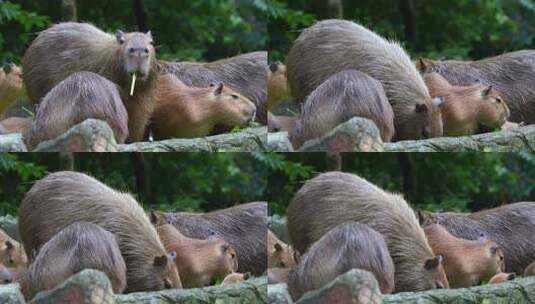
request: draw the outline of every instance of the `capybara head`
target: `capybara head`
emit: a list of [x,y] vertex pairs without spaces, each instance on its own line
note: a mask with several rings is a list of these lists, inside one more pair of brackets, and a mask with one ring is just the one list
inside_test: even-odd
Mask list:
[[2,264],[0,264],[0,285],[4,284],[8,284],[13,282],[14,280],[13,276],[11,272],[7,267]]
[[153,272],[151,275],[153,276],[156,288],[154,290],[170,289],[177,288],[181,287],[181,282],[175,262],[176,260],[176,252],[172,251],[169,254],[161,256],[154,257],[153,268]]
[[155,50],[153,46],[153,38],[151,32],[145,33],[134,32],[132,33],[125,33],[119,30],[116,33],[117,42],[121,45],[120,51],[122,52],[122,56],[125,72],[129,75],[137,73],[141,80],[145,79],[149,74],[154,59],[155,61]]
[[486,86],[478,85],[479,94],[475,96],[481,96],[482,101],[482,105],[479,122],[488,127],[497,128],[503,125],[508,119],[510,115],[510,111],[506,103],[500,93],[494,89],[492,85],[490,86]]
[[4,231],[0,230],[0,263],[8,267],[18,268],[19,267],[26,267],[27,263],[27,258],[26,254],[22,245],[7,235]]
[[444,99],[437,97],[429,99],[427,103],[419,103],[415,105],[414,112],[419,119],[415,120],[411,123],[400,126],[396,123],[396,134],[399,128],[406,129],[413,129],[411,130],[403,130],[398,133],[403,133],[405,132],[413,134],[417,138],[427,139],[426,138],[438,137],[443,135],[443,127],[441,109],[440,109],[444,103]]
[[244,125],[256,118],[256,107],[253,102],[222,83],[217,84],[211,84],[210,86],[213,90],[212,94],[207,96],[214,104],[222,118],[222,123],[229,126],[240,125]]
[[0,72],[0,79],[3,83],[8,85],[8,87],[2,89],[10,89],[16,91],[18,94],[23,88],[22,69],[14,64],[10,63],[4,66]]
[[268,250],[268,268],[295,268],[296,262],[294,259],[294,252],[292,248],[283,242],[270,230],[268,230],[267,242]]
[[290,96],[289,91],[286,70],[286,66],[280,62],[272,62],[269,67],[268,78],[268,109],[270,109],[276,105],[284,98]]
[[424,277],[424,281],[430,285],[425,289],[438,289],[449,288],[449,282],[446,276],[445,271],[443,265],[443,257],[440,255],[435,256],[435,257],[428,259],[423,263],[423,267],[424,271],[422,272]]

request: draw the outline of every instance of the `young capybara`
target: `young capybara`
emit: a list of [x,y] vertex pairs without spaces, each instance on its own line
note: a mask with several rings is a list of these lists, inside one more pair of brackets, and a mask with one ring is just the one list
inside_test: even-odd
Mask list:
[[222,285],[229,284],[233,284],[242,282],[247,280],[248,278],[249,280],[250,274],[248,273],[239,273],[235,272],[226,276],[222,282]]
[[390,142],[394,134],[394,113],[390,104],[389,104],[381,83],[367,75],[355,70],[347,70],[336,73],[328,78],[314,90],[308,96],[293,130],[290,134],[291,141],[296,149],[308,140],[323,136],[340,124],[356,116],[371,119],[377,126],[384,142]]
[[79,221],[65,227],[44,244],[28,269],[21,279],[22,292],[29,301],[38,292],[51,289],[63,282],[73,275],[85,269],[94,269],[104,272],[111,281],[114,293],[122,293],[126,287],[126,266],[115,237],[112,233],[92,223]]
[[396,140],[415,139],[442,136],[442,121],[439,107],[440,100],[431,98],[423,80],[410,58],[402,47],[398,43],[389,41],[360,25],[349,21],[341,20],[326,20],[317,23],[303,31],[290,49],[286,62],[288,69],[287,73],[291,94],[297,102],[304,102],[307,96],[328,78],[337,73],[351,68],[362,72],[381,82],[389,102],[393,108]]
[[294,268],[296,264],[294,257],[294,253],[292,248],[283,242],[270,230],[268,230],[267,237],[268,261],[268,268],[274,268],[278,267],[287,268]]
[[1,134],[19,133],[23,134],[27,134],[31,126],[33,120],[31,118],[19,117],[10,117],[0,121],[0,126],[3,130]]
[[419,224],[413,211],[400,195],[389,193],[361,178],[352,174],[338,172],[327,172],[307,181],[295,195],[287,210],[288,229],[291,242],[295,249],[303,253],[316,241],[337,225],[349,221],[355,221],[366,225],[380,233],[384,237],[395,266],[395,292],[419,291],[437,288],[447,288],[449,285],[441,263],[442,257],[434,255]]
[[275,268],[268,268],[267,272],[268,276],[268,284],[288,283],[289,278],[289,274],[291,270],[292,269],[286,268],[277,267]]
[[124,143],[128,135],[128,114],[122,102],[116,85],[98,74],[83,71],[71,74],[48,92],[40,103],[35,117],[25,140],[29,149],[35,148],[40,142],[53,139],[64,133],[74,126],[89,118],[100,119],[108,123],[111,128],[118,143]]
[[[118,30],[115,35],[104,32],[92,25],[87,23],[66,22],[57,24],[41,32],[26,51],[22,60],[23,76],[29,99],[34,103],[39,103],[43,97],[59,83],[73,73],[83,71],[88,71],[96,73],[111,81],[118,86],[121,99],[128,113],[128,120],[129,140],[134,141],[142,140],[153,109],[152,92],[157,74],[155,66],[155,52],[151,33],[124,33]],[[134,74],[137,78],[132,95],[131,90]]]
[[267,55],[268,54],[264,51],[241,54],[237,56],[206,63],[186,62],[168,62],[160,60],[158,66],[160,75],[171,73],[188,86],[199,87],[207,87],[213,83],[223,83],[253,102],[257,109],[257,113],[258,121],[263,124],[267,124],[267,76],[268,72]]
[[17,66],[13,64],[9,64],[0,69],[0,114],[4,113],[5,110],[20,96],[24,95],[24,89],[22,77],[22,70]]
[[438,224],[431,223],[423,228],[429,244],[436,255],[440,255],[444,258],[443,262],[443,266],[451,288],[461,288],[470,287],[488,281],[494,276],[504,271],[504,256],[503,252],[496,243],[483,237],[477,240],[468,240],[456,237],[450,234],[445,228]]
[[183,285],[186,288],[202,287],[207,286],[220,279],[237,270],[238,264],[235,250],[225,241],[220,238],[210,238],[203,240],[186,237],[173,226],[169,224],[164,224],[157,227],[158,234],[167,251],[172,251],[177,253],[175,262]]
[[295,302],[306,292],[317,289],[330,282],[340,275],[352,269],[357,268],[371,272],[379,282],[381,293],[388,294],[394,290],[394,265],[383,236],[366,225],[354,222],[346,222],[335,227],[325,234],[309,248],[303,256],[295,269],[289,273],[288,289]]
[[271,132],[286,132],[290,133],[293,129],[298,118],[297,116],[293,116],[275,115],[270,112],[268,112],[268,131]]
[[267,269],[267,252],[266,237],[268,228],[267,217],[267,202],[253,202],[207,213],[194,213],[182,212],[174,213],[152,212],[151,217],[153,223],[157,226],[164,223],[170,224],[176,227],[181,233],[190,238],[205,239],[211,237],[220,237],[231,245],[236,251],[238,259],[238,272],[243,273],[249,272],[255,276],[261,276]]
[[519,202],[495,208],[472,213],[457,213],[453,212],[435,213],[423,211],[419,211],[420,222],[424,224],[430,222],[440,224],[456,237],[472,240],[477,240],[483,234],[489,239],[497,243],[499,247],[503,250],[505,258],[505,272],[523,273],[525,268],[532,262],[535,261],[535,234],[532,223],[535,222],[535,202]]
[[286,72],[287,69],[285,65],[280,62],[274,62],[269,65],[268,78],[267,82],[268,88],[267,87],[268,98],[267,105],[268,111],[281,102],[285,98],[290,96],[289,91]]
[[504,282],[508,281],[513,280],[516,278],[516,274],[514,273],[507,273],[503,272],[495,275],[488,281],[488,284],[495,284]]
[[23,268],[27,266],[27,256],[21,244],[12,238],[6,233],[0,229],[0,263],[7,267],[14,268]]
[[174,253],[167,254],[155,230],[144,211],[139,204],[130,194],[119,192],[110,188],[97,180],[87,175],[75,172],[64,171],[50,174],[35,183],[25,196],[19,209],[19,230],[22,242],[27,253],[34,257],[43,245],[62,229],[75,222],[82,221],[93,223],[114,234],[127,267],[127,287],[126,292],[159,290],[166,288],[179,288],[181,285],[174,261]]
[[444,132],[445,136],[455,136],[470,135],[476,133],[479,124],[492,129],[499,128],[505,124],[510,115],[509,109],[506,103],[498,92],[491,86],[480,85],[464,86],[453,86],[443,77],[437,73],[430,73],[423,76],[432,98],[440,96],[444,98],[444,103],[441,108]]
[[156,93],[154,97],[155,106],[152,121],[152,128],[155,138],[162,139],[177,137],[184,138],[203,137],[211,133],[218,124],[231,127],[245,125],[254,119],[256,114],[256,107],[252,102],[222,83],[206,88],[188,87],[171,73],[159,77]]

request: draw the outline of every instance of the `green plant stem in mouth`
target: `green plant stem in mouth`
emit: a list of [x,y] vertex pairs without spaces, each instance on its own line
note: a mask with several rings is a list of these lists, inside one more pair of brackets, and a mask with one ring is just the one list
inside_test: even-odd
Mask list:
[[130,96],[133,96],[135,84],[137,76],[137,73],[135,72],[133,73],[132,74],[132,79],[130,92]]

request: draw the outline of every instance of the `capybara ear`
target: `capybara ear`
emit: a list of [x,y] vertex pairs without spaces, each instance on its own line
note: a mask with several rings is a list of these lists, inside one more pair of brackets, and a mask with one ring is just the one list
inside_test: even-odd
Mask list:
[[273,73],[275,73],[278,69],[278,67],[280,63],[279,61],[275,61],[277,62],[272,62],[269,66],[270,71]]
[[426,260],[424,267],[427,270],[433,270],[437,268],[442,262],[443,258],[441,255],[438,255],[434,257],[434,258]]
[[433,99],[434,104],[438,107],[442,107],[445,101],[445,98],[442,96],[438,96]]
[[433,60],[423,58],[419,58],[418,62],[417,63],[417,69],[421,72],[423,73],[428,71],[434,64]]
[[422,227],[424,227],[432,223],[431,219],[432,217],[432,213],[428,211],[418,210],[416,214],[420,225]]
[[5,74],[9,74],[12,70],[14,68],[14,64],[12,63],[8,63],[10,64],[7,64],[2,67],[5,73]]
[[277,252],[282,252],[283,250],[283,249],[280,243],[276,243],[275,242],[274,247]]
[[428,108],[426,104],[416,104],[415,111],[418,113],[424,113],[428,112]]
[[151,223],[155,226],[159,226],[160,225],[165,224],[165,213],[160,211],[152,210],[150,214],[150,219]]
[[121,30],[117,30],[115,34],[117,41],[121,44],[123,44],[125,41],[125,33],[122,31]]
[[493,87],[494,86],[490,85],[486,87],[482,92],[482,96],[486,97],[489,96],[492,91]]
[[146,34],[148,38],[150,38],[152,41],[153,37],[150,29]]
[[164,256],[158,256],[154,258],[154,266],[157,267],[166,267],[167,265],[168,259],[167,255],[162,255]]
[[214,95],[220,95],[222,93],[224,85],[223,83],[219,83],[216,88],[214,92]]
[[10,242],[12,241],[7,240],[6,242],[5,240],[5,244],[8,251],[10,251],[14,249],[14,245]]

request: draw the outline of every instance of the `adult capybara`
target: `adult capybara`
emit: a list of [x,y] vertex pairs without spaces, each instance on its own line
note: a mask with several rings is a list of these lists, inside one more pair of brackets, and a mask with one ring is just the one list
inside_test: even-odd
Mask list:
[[154,98],[155,106],[152,121],[152,130],[155,138],[160,139],[175,137],[187,138],[198,137],[203,137],[211,133],[217,124],[231,127],[244,125],[254,120],[256,113],[256,107],[251,101],[222,83],[205,88],[189,87],[171,74],[159,77],[157,88]]
[[9,64],[0,69],[0,114],[4,113],[5,110],[20,96],[24,95],[24,89],[22,77],[22,70],[17,66],[13,64]]
[[322,83],[307,97],[299,118],[296,122],[290,137],[295,148],[299,147],[308,140],[323,136],[340,124],[356,116],[371,119],[377,126],[384,142],[390,142],[394,134],[394,112],[386,97],[382,84],[378,81],[363,73],[355,70],[345,70],[332,75]]
[[23,134],[27,134],[31,126],[33,119],[29,118],[21,117],[10,117],[0,121],[0,126],[3,130],[1,134],[19,133]]
[[394,289],[394,265],[383,236],[366,225],[354,222],[347,222],[337,226],[322,236],[318,241],[314,243],[302,257],[296,268],[289,273],[288,289],[293,299],[297,300],[306,292],[317,289],[330,282],[340,275],[352,269],[357,268],[371,272],[377,278],[382,294],[390,294]]
[[505,124],[510,115],[509,108],[498,91],[487,85],[453,86],[443,77],[437,73],[430,73],[423,76],[432,98],[440,96],[444,98],[444,103],[441,108],[444,132],[445,136],[455,136],[470,135],[475,133],[480,124],[491,129],[499,128]]
[[336,73],[350,69],[358,70],[381,82],[389,102],[393,108],[396,139],[415,139],[431,137],[437,137],[442,135],[442,123],[439,106],[441,102],[431,98],[423,80],[403,48],[397,42],[390,42],[362,26],[352,22],[343,20],[324,20],[303,31],[290,49],[286,62],[288,79],[292,95],[297,102],[304,102],[307,96],[328,78]]
[[247,280],[248,278],[249,280],[250,274],[248,273],[239,273],[235,272],[226,276],[222,282],[222,285],[229,284],[233,284],[242,282]]
[[180,281],[173,258],[174,252],[168,255],[159,239],[156,231],[138,202],[130,194],[119,192],[110,188],[97,180],[87,175],[75,172],[64,171],[50,174],[35,183],[25,196],[19,209],[19,230],[24,247],[31,256],[39,252],[40,248],[57,233],[74,222],[83,221],[93,223],[114,234],[127,267],[127,292],[157,290],[181,287]]
[[286,72],[287,70],[286,66],[280,62],[272,62],[269,66],[267,85],[268,85],[267,90],[268,97],[267,106],[268,111],[281,102],[285,98],[290,96],[289,91]]
[[209,237],[219,237],[223,239],[227,242],[236,250],[238,258],[238,272],[244,273],[249,272],[256,276],[262,275],[267,270],[267,250],[266,239],[268,227],[267,220],[267,202],[253,202],[207,213],[196,213],[180,212],[176,213],[152,212],[152,222],[158,226],[163,223],[173,224],[180,232],[188,237],[200,239],[205,239]]
[[268,131],[271,132],[286,132],[290,133],[293,129],[298,118],[297,116],[293,116],[275,115],[270,112],[268,112]]
[[63,282],[73,275],[85,269],[94,269],[104,272],[111,281],[114,293],[122,293],[126,287],[126,266],[115,237],[112,233],[92,223],[78,221],[65,227],[44,244],[28,269],[21,279],[22,292],[29,301],[38,292],[51,289]]
[[16,268],[22,268],[27,266],[27,256],[21,244],[12,238],[6,233],[0,229],[0,263],[7,267]]
[[264,51],[241,54],[241,55],[207,63],[183,62],[168,62],[160,60],[158,66],[160,74],[165,74],[172,73],[188,86],[199,87],[206,87],[213,83],[223,83],[253,102],[257,109],[257,116],[260,123],[267,124],[267,76],[268,72],[267,55],[268,54]]
[[513,280],[516,278],[516,274],[514,273],[507,273],[503,272],[493,276],[488,282],[488,284],[495,284],[504,282],[508,281]]
[[499,247],[503,250],[505,258],[505,272],[523,273],[524,269],[532,262],[535,261],[535,232],[532,225],[535,221],[535,202],[519,202],[473,213],[457,213],[453,212],[435,213],[423,211],[419,211],[420,223],[432,222],[440,224],[456,237],[472,240],[477,240],[482,233],[491,240],[497,243]]
[[287,268],[275,267],[277,268],[268,268],[267,272],[268,276],[268,284],[288,283],[289,275],[291,269]]
[[366,225],[383,235],[395,266],[395,291],[419,291],[437,288],[445,288],[449,287],[441,262],[443,258],[434,255],[419,224],[413,211],[400,195],[389,193],[361,178],[352,174],[338,172],[327,172],[307,181],[295,195],[287,210],[288,229],[291,242],[295,249],[303,253],[318,240],[330,230],[340,224],[349,221],[355,221]]
[[441,61],[426,59],[422,59],[417,62],[418,67],[422,73],[437,72],[447,79],[453,85],[467,86],[479,82],[493,86],[496,90],[500,92],[507,103],[511,111],[511,120],[515,122],[524,122],[527,124],[531,124],[535,123],[535,87],[532,85],[535,80],[535,50],[523,50],[504,54],[497,56],[475,61],[461,61],[451,60]]
[[113,131],[117,143],[124,143],[128,135],[128,114],[122,102],[116,85],[98,74],[86,71],[73,73],[57,84],[53,89],[48,92],[40,103],[35,117],[25,140],[28,148],[33,149],[42,141],[53,139],[64,133],[72,127],[90,118],[99,119],[108,123]]
[[177,253],[175,262],[180,275],[181,281],[185,288],[203,287],[210,285],[218,279],[223,279],[229,274],[237,270],[238,264],[235,250],[225,241],[220,238],[209,238],[205,240],[190,238],[185,236],[181,233],[173,226],[169,224],[164,224],[157,227],[158,234],[167,251],[172,251]]
[[[128,120],[129,140],[138,141],[142,139],[153,109],[152,90],[157,75],[155,67],[155,52],[151,33],[124,33],[118,30],[115,35],[106,33],[91,24],[68,22],[57,24],[41,32],[26,51],[22,60],[24,83],[26,87],[29,99],[34,103],[38,103],[55,86],[74,72],[87,71],[97,73],[114,83],[118,86],[121,98],[128,113]],[[131,89],[134,73],[137,79],[132,96]]]
[[283,242],[270,230],[268,230],[267,237],[268,261],[268,268],[274,268],[278,267],[287,268],[294,268],[296,264],[294,256],[294,252],[292,248],[288,245]]
[[423,228],[429,244],[436,255],[440,255],[444,258],[443,262],[443,266],[451,288],[461,288],[470,287],[488,281],[494,276],[504,271],[504,256],[503,252],[495,242],[490,240],[483,236],[477,240],[468,240],[456,237],[450,234],[445,228],[438,224],[431,223]]

